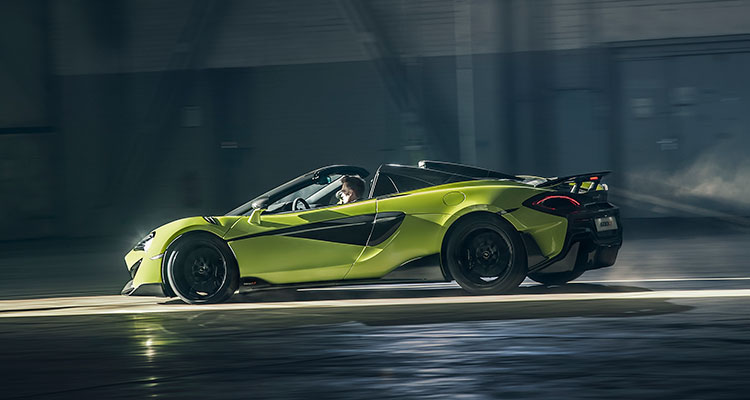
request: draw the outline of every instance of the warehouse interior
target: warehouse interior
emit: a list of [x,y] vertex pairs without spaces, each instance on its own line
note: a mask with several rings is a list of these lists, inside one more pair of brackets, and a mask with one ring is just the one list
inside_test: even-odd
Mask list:
[[698,217],[739,217],[748,215],[750,167],[744,153],[749,147],[748,81],[742,78],[750,64],[750,3],[743,1],[424,0],[324,1],[74,1],[34,0],[3,2],[0,77],[0,154],[2,187],[0,240],[69,237],[111,236],[126,229],[141,232],[180,216],[223,213],[275,185],[320,166],[339,163],[359,165],[373,170],[382,163],[414,163],[422,158],[467,163],[511,173],[550,176],[609,170],[613,198],[621,198],[625,218]]
[[[750,246],[750,0],[0,0],[0,343],[0,397],[14,399],[124,398],[401,399],[538,399],[563,398],[747,399],[750,325]],[[364,167],[372,174],[381,164],[415,164],[422,159],[467,164],[508,174],[556,177],[577,174],[609,191],[588,193],[597,214],[544,209],[530,196],[489,216],[449,226],[446,211],[464,192],[447,193],[434,209],[409,209],[433,241],[429,256],[407,253],[430,240],[416,235],[379,266],[384,274],[431,258],[441,274],[415,281],[347,281],[348,272],[382,249],[368,246],[380,221],[383,239],[396,237],[406,213],[380,198],[365,200],[366,214],[266,219],[265,231],[249,232],[261,224],[261,207],[229,217],[219,233],[221,216],[274,187],[322,166],[344,164]],[[470,295],[444,264],[473,252],[491,267],[507,260],[518,276],[509,290]],[[175,261],[182,248],[223,264],[222,304],[184,304],[176,281],[208,270],[206,260]],[[539,241],[523,236],[531,225],[500,230],[516,209],[556,220],[536,231],[555,252],[532,254]],[[155,229],[189,215],[217,236],[182,247],[175,231]],[[319,254],[340,256],[341,277],[311,283],[293,274],[332,267],[310,264]],[[245,266],[279,273],[274,261],[283,260],[287,281],[269,284],[230,267],[241,258]],[[354,228],[365,237],[358,242],[339,231],[336,247],[318,247],[320,226]],[[545,277],[527,268],[530,258],[567,265]],[[261,237],[259,246],[239,257],[226,243]],[[573,243],[586,225],[610,242]],[[283,246],[261,241],[277,234],[297,241]],[[575,203],[574,194],[558,191],[548,197]],[[230,226],[249,229],[229,237]],[[337,182],[306,180],[332,188]],[[148,284],[154,292],[131,294]],[[591,269],[576,275],[579,261]]]

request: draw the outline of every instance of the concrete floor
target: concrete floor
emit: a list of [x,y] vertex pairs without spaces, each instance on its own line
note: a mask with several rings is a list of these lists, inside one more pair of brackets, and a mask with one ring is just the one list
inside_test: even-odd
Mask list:
[[[488,399],[501,398],[606,398],[745,399],[750,397],[750,276],[746,262],[750,255],[750,231],[721,224],[694,221],[687,225],[632,224],[616,266],[587,273],[572,285],[546,288],[527,280],[515,295],[469,297],[453,284],[382,286],[236,295],[228,304],[195,307],[159,298],[130,298],[112,295],[128,279],[115,248],[104,243],[91,250],[70,245],[30,254],[27,243],[7,244],[0,265],[10,278],[1,281],[0,322],[0,398],[192,398],[339,399],[404,398]],[[95,275],[82,281],[65,276],[58,268]],[[42,270],[56,277],[27,282]],[[90,273],[106,262],[100,273]]]

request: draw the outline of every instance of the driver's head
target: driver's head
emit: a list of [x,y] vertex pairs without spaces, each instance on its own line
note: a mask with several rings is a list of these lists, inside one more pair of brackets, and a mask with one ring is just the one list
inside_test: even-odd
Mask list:
[[353,202],[362,198],[365,187],[365,181],[357,176],[347,175],[342,178],[342,186],[341,190],[342,196],[342,203],[344,204]]

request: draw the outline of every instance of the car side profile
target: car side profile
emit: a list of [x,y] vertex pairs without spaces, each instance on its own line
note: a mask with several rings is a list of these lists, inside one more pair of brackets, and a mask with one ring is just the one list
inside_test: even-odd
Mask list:
[[336,204],[343,176],[352,175],[365,179],[370,175],[364,168],[345,165],[325,166],[297,177],[253,199],[222,216],[203,216],[180,219],[157,228],[136,244],[124,258],[132,279],[121,291],[126,295],[149,295],[177,297],[190,304],[227,301],[235,292],[378,282],[456,282],[470,294],[496,294],[514,291],[527,276],[545,285],[560,285],[577,278],[585,271],[614,265],[623,238],[618,208],[607,201],[607,185],[602,182],[608,171],[555,178],[508,174],[466,165],[426,160],[412,166],[387,164],[380,166],[370,182],[369,195],[353,203]]

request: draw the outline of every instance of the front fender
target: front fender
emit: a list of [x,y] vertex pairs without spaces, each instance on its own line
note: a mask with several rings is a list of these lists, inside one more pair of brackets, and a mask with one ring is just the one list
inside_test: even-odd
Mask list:
[[155,230],[156,234],[150,250],[154,251],[154,255],[163,253],[171,242],[179,236],[192,231],[204,231],[212,233],[221,238],[226,234],[240,217],[234,216],[230,217],[211,217],[212,220],[216,221],[216,224],[208,221],[203,217],[190,217],[177,220],[164,225]]
[[190,217],[177,220],[154,229],[155,235],[150,247],[147,251],[131,250],[124,258],[129,269],[140,260],[139,268],[133,279],[133,288],[137,289],[141,284],[156,283],[162,283],[161,265],[163,256],[170,243],[183,234],[195,231],[209,232],[219,237],[223,237],[240,217],[233,216],[229,217],[213,217],[208,220],[203,217]]

